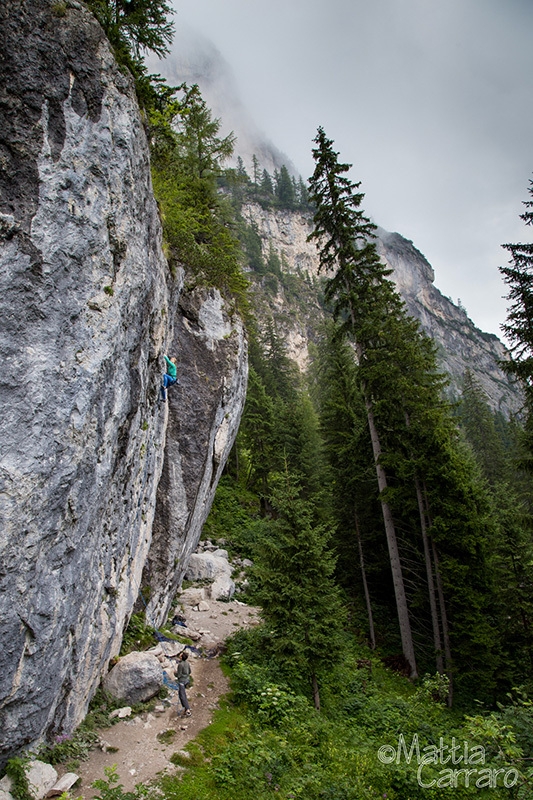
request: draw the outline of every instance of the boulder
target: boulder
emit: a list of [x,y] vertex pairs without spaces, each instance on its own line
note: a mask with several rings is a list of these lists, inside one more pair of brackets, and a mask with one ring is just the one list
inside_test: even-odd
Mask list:
[[[35,800],[42,800],[48,793],[55,784],[58,778],[58,774],[54,767],[47,763],[38,760],[34,760],[27,764],[25,771],[28,782],[29,794]],[[11,782],[9,778],[2,779],[2,789],[9,795],[11,791]]]
[[210,580],[213,582],[209,590],[210,599],[230,599],[233,595],[235,591],[235,584],[231,579],[232,567],[227,559],[227,551],[218,549],[213,552],[205,551],[201,553],[195,553],[191,555],[187,569],[186,576],[189,580]]
[[[231,566],[225,557],[216,555],[208,551],[200,553],[193,553],[190,557],[186,573],[186,578],[193,581],[200,580],[215,580],[220,573],[231,575],[232,570]],[[218,550],[214,552],[220,553],[225,551]]]
[[121,658],[104,679],[103,683],[104,689],[117,699],[124,700],[131,704],[147,701],[155,695],[163,685],[163,670],[156,656],[148,652],[133,652]]
[[0,781],[0,800],[14,800],[12,793],[11,795],[12,782],[10,778],[6,774]]
[[[179,642],[164,642],[162,645],[164,655],[168,658],[172,658],[178,655],[185,649],[185,645]],[[183,629],[183,635],[187,635],[186,629]]]
[[212,600],[230,600],[233,596],[235,592],[235,584],[228,573],[220,573],[213,582],[210,588],[210,595]]
[[205,599],[206,594],[203,588],[191,587],[181,592],[179,599],[183,605],[194,606],[198,605],[201,601]]
[[132,712],[132,708],[130,706],[126,706],[121,708],[113,710],[109,715],[110,719],[118,718],[123,719],[131,716]]

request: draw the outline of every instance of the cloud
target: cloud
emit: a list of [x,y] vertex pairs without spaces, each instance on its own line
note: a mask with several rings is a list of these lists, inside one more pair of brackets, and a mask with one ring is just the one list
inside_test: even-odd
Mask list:
[[244,106],[272,142],[289,156],[305,178],[312,172],[311,144],[318,125],[323,125],[344,160],[354,164],[353,179],[362,180],[366,209],[380,225],[410,238],[433,264],[439,289],[456,299],[460,297],[474,321],[484,329],[498,334],[506,312],[503,286],[497,269],[506,259],[501,243],[529,239],[519,217],[533,168],[533,46],[533,4],[528,0],[454,0],[431,3],[423,0],[271,0],[175,0],[177,28],[187,22],[212,40],[230,65]]

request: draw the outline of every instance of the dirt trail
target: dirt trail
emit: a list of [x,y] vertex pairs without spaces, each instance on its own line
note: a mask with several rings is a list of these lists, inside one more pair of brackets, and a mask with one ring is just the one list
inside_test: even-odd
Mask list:
[[[101,740],[109,748],[117,749],[113,752],[94,749],[87,761],[81,763],[77,771],[82,783],[76,787],[77,794],[88,800],[98,793],[90,787],[94,780],[105,777],[104,768],[116,764],[120,782],[125,791],[132,790],[137,783],[149,781],[164,770],[173,771],[177,768],[169,761],[172,754],[181,749],[211,722],[219,700],[228,690],[228,682],[221,670],[218,657],[207,659],[191,653],[190,660],[194,684],[187,692],[192,715],[189,719],[177,715],[179,705],[177,692],[171,691],[169,695],[171,706],[160,710],[123,720],[112,726],[98,731]],[[202,612],[187,610],[187,622],[199,631],[204,631],[196,647],[204,646],[206,650],[223,641],[233,632],[242,627],[249,627],[257,622],[257,609],[235,602],[225,603],[209,601],[210,609]],[[156,737],[168,731],[175,731],[166,735],[163,743]]]

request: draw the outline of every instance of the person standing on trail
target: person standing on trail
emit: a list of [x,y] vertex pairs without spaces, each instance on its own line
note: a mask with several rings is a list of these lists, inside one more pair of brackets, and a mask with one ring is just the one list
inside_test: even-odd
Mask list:
[[164,355],[166,370],[161,387],[161,399],[164,403],[167,398],[167,388],[177,383],[179,383],[177,379],[177,373],[176,358],[172,357],[170,358]]
[[186,651],[182,651],[176,671],[176,679],[178,683],[178,693],[184,716],[191,716],[189,705],[186,692],[186,688],[190,682],[191,668],[188,662],[188,654]]

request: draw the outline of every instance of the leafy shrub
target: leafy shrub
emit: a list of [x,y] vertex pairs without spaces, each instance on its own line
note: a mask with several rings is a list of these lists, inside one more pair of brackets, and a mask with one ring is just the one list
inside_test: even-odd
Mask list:
[[149,791],[147,787],[139,786],[132,792],[124,792],[122,785],[118,783],[119,779],[116,764],[111,767],[105,767],[104,772],[107,779],[98,779],[93,782],[92,787],[100,793],[94,796],[97,800],[140,800],[148,795]]
[[5,774],[11,779],[12,785],[10,791],[11,795],[17,800],[33,800],[30,794],[28,780],[25,771],[30,759],[23,757],[14,757],[9,759],[5,767]]
[[144,612],[139,612],[132,615],[123,636],[120,652],[120,656],[124,656],[133,651],[147,649],[154,646],[157,642],[155,635],[154,629],[146,623]]

